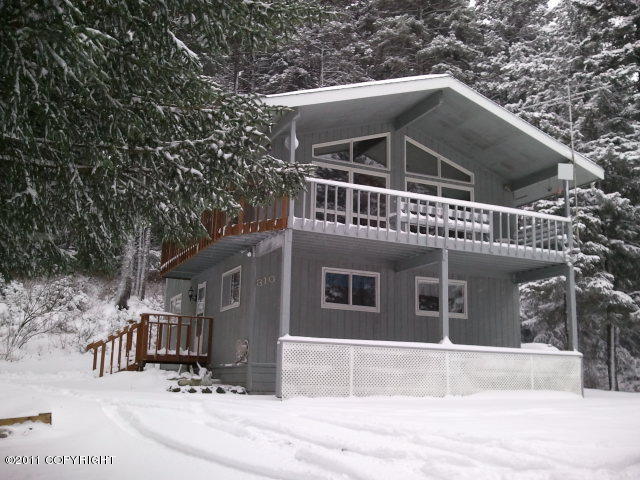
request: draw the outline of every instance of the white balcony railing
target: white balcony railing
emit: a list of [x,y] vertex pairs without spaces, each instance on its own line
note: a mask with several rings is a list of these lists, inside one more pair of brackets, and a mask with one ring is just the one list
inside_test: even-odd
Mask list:
[[568,234],[571,226],[568,218],[495,205],[459,200],[314,178],[307,178],[307,187],[295,202],[293,227],[298,229],[422,245],[430,247],[446,248],[554,261],[562,261],[566,259]]

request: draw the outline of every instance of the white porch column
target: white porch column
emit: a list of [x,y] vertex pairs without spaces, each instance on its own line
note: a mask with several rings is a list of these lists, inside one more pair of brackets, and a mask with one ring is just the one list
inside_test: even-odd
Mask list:
[[573,265],[569,264],[567,266],[567,271],[565,276],[566,280],[566,312],[568,328],[568,338],[569,350],[578,351],[578,337],[577,318],[576,307],[575,284],[575,274]]
[[[281,267],[280,313],[278,337],[289,335],[290,329],[291,277],[292,253],[292,228],[286,228],[283,235]],[[282,375],[282,346],[280,342],[277,343],[276,368],[276,396],[281,399]]]
[[442,341],[448,341],[449,337],[449,322],[448,299],[449,272],[448,265],[448,250],[444,247],[441,251],[441,255],[439,265],[439,318],[442,334]]

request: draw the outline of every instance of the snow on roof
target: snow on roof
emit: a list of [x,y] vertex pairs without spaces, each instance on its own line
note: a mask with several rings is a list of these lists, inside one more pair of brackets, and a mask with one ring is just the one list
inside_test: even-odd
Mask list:
[[264,97],[265,104],[289,107],[297,107],[399,94],[413,92],[446,89],[450,89],[493,114],[570,160],[574,157],[576,165],[588,172],[596,178],[604,179],[604,169],[583,155],[577,152],[572,153],[570,148],[555,139],[450,75],[446,74],[432,74],[333,86],[268,95]]

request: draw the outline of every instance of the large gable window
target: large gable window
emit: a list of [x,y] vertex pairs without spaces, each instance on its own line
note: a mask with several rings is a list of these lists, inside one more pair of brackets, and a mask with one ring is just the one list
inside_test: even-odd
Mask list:
[[375,168],[388,169],[389,165],[389,133],[381,134],[363,137],[359,137],[332,142],[324,143],[313,145],[313,157],[318,160],[356,164]]
[[[425,316],[438,316],[439,312],[439,279],[430,277],[416,277],[415,288],[415,311],[416,315]],[[448,284],[448,304],[450,317],[457,318],[467,318],[467,285],[466,281],[449,279]]]
[[326,308],[379,312],[379,273],[353,270],[334,269],[325,267],[322,271],[322,296],[321,307]]
[[[405,137],[405,170],[407,175],[412,176],[428,177],[429,179],[433,179],[433,185],[442,185],[445,187],[439,190],[438,195],[447,197],[467,200],[467,194],[460,194],[460,189],[455,187],[455,183],[459,182],[469,185],[473,185],[474,181],[474,177],[473,173],[430,149],[409,137]],[[448,182],[455,182],[449,185]]]

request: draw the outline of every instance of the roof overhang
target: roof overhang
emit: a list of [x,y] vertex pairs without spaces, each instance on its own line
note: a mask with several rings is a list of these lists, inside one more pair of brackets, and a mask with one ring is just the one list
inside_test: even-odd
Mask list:
[[591,160],[566,146],[527,122],[449,75],[425,75],[268,95],[263,99],[266,104],[289,107],[296,110],[298,131],[326,129],[355,124],[361,118],[369,122],[390,123],[399,129],[420,116],[415,125],[450,147],[472,157],[503,178],[506,186],[512,189],[517,204],[523,204],[547,196],[557,185],[557,164],[574,161],[576,168],[576,185],[583,185],[604,178],[604,170]]

